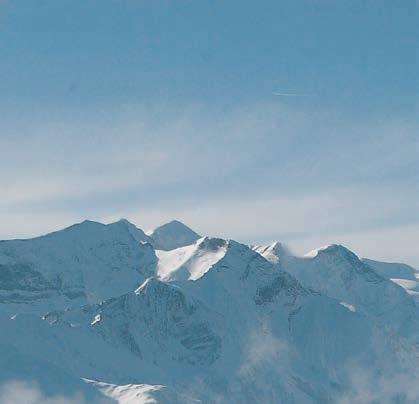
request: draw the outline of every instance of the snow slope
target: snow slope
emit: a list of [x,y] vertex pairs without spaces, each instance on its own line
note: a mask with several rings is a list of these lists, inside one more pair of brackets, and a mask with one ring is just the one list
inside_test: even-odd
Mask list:
[[168,251],[161,250],[157,250],[156,254],[158,258],[157,275],[164,280],[183,279],[187,279],[194,280],[198,279],[202,276],[217,262],[226,254],[226,241],[219,239],[213,239],[205,237],[199,239],[193,244]]

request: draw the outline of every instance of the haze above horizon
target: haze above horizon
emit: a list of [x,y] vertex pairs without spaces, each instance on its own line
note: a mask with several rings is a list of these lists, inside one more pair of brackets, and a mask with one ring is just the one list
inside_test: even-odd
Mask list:
[[260,4],[248,1],[177,1],[70,1],[16,2],[0,1],[0,181],[2,197],[0,201],[0,239],[34,236],[61,228],[87,218],[107,222],[125,217],[145,230],[176,218],[203,234],[217,235],[248,243],[281,240],[301,253],[326,244],[344,244],[363,256],[419,266],[419,155],[417,27],[417,2],[409,0],[402,5],[391,2],[268,1]]

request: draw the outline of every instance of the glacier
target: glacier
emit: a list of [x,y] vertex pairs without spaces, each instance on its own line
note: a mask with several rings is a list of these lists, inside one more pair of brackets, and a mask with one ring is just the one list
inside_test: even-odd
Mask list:
[[88,221],[33,239],[0,241],[0,403],[17,402],[28,392],[47,402],[114,403],[244,403],[419,403],[419,352],[418,271],[408,265],[361,258],[343,246],[332,245],[317,249],[304,256],[297,256],[281,242],[265,245],[246,245],[236,241],[200,235],[176,219],[147,233],[123,218],[111,225]]

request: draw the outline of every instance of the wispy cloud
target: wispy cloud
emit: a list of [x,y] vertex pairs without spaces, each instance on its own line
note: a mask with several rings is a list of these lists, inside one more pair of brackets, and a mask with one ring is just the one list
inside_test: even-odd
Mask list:
[[339,397],[336,404],[350,404],[355,403],[359,404],[370,403],[390,404],[397,403],[414,403],[419,402],[419,386],[417,379],[416,369],[413,369],[412,373],[403,373],[390,376],[377,375],[368,370],[361,368],[353,368],[350,375],[350,387],[346,392]]
[[268,366],[275,368],[278,362],[284,363],[283,368],[288,360],[288,344],[273,335],[268,325],[254,330],[249,334],[244,354],[243,361],[239,369],[239,377],[242,378],[253,381],[259,378],[254,376],[264,368]]
[[63,395],[46,396],[40,389],[38,384],[19,381],[10,381],[1,385],[0,386],[0,403],[9,404],[83,404],[88,404],[80,394],[76,394],[70,398]]
[[[281,238],[292,243],[298,250],[315,247],[333,237],[350,241],[361,233],[380,231],[383,236],[408,224],[414,227],[419,208],[414,173],[418,163],[419,145],[414,124],[401,120],[356,120],[329,111],[292,109],[281,104],[264,102],[219,111],[204,105],[180,106],[132,106],[106,111],[49,117],[47,113],[39,120],[19,122],[6,119],[1,121],[0,200],[1,238],[29,236],[56,229],[87,217],[105,221],[124,216],[146,229],[175,217],[186,221],[203,233],[215,233],[249,242]],[[407,245],[398,239],[391,250],[403,260]],[[370,255],[367,248],[362,248],[361,254]]]

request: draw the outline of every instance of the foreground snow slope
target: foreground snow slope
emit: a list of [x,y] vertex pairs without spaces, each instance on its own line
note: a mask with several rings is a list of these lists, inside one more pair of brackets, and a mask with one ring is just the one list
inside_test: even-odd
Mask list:
[[[110,225],[88,222],[37,239],[0,242],[0,288],[2,299],[0,305],[0,384],[18,380],[26,382],[36,381],[45,396],[79,397],[87,402],[148,403],[335,403],[356,401],[365,391],[378,402],[410,403],[417,399],[418,357],[414,339],[416,308],[415,301],[399,286],[379,274],[344,247],[334,246],[318,250],[309,257],[296,258],[281,244],[251,248],[231,240],[192,237],[186,241],[181,235],[173,250],[154,249],[156,240],[124,220]],[[68,290],[78,290],[81,294],[69,295]],[[379,396],[376,385],[385,393]]]

